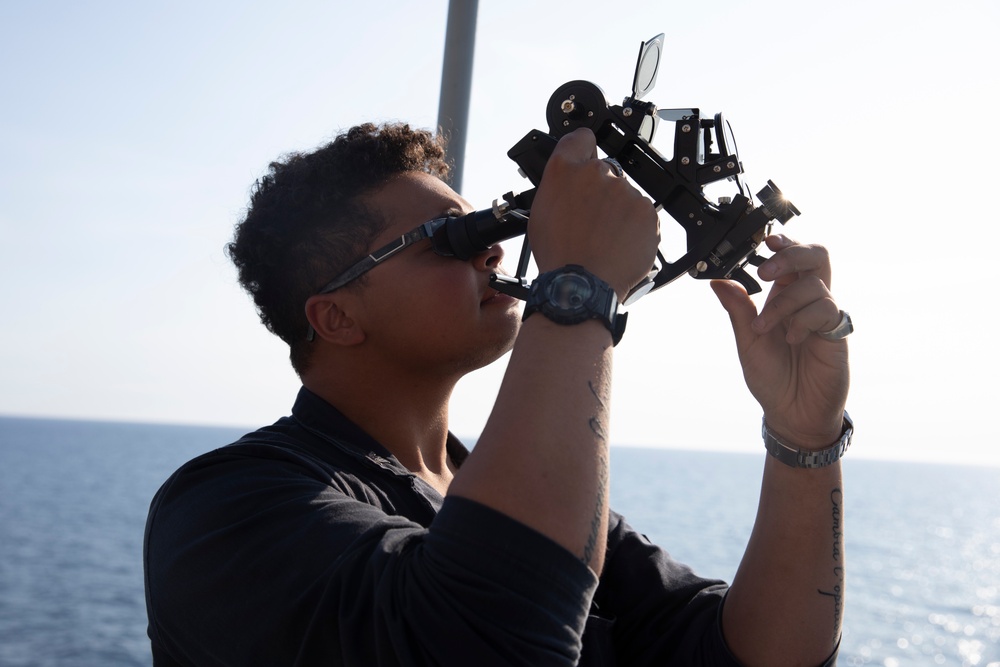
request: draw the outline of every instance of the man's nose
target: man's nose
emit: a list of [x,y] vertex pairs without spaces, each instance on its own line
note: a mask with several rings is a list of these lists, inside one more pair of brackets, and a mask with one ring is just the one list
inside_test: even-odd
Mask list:
[[504,256],[503,247],[499,244],[494,244],[493,246],[473,256],[472,261],[477,269],[483,271],[494,271],[500,264]]

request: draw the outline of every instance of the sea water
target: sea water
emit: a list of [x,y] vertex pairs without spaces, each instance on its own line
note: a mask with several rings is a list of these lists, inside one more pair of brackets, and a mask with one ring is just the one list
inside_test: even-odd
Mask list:
[[[849,457],[844,459],[847,586],[844,632],[839,662],[840,666],[873,665],[888,667],[951,665],[959,666],[1000,667],[1000,469],[866,460]],[[693,566],[698,573],[732,581],[750,533],[755,515],[763,460],[758,455],[613,448],[612,503],[638,528],[680,560]]]
[[[0,418],[0,666],[93,667],[150,665],[142,577],[142,535],[149,501],[163,480],[183,461],[240,437],[241,429]],[[849,456],[845,461],[845,505],[848,590],[840,665],[1000,667],[1000,469],[868,461]],[[612,506],[626,516],[631,524],[705,576],[732,579],[753,524],[763,458],[759,455],[616,447],[612,449]]]

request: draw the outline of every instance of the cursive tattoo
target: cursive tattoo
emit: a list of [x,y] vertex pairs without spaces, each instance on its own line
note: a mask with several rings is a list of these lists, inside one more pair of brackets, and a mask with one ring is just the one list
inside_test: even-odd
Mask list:
[[588,381],[588,387],[594,397],[597,401],[599,407],[604,409],[606,406],[599,392],[592,381]]
[[598,459],[598,483],[596,505],[591,521],[590,532],[584,547],[582,560],[585,564],[589,564],[593,557],[597,547],[603,521],[605,499],[609,474],[609,469],[607,453],[602,449]]
[[832,514],[833,560],[839,563],[842,559],[841,545],[843,537],[841,526],[842,514],[841,508],[842,502],[842,489],[836,488],[831,491]]
[[603,442],[607,442],[607,436],[604,421],[601,415],[606,414],[606,406],[598,390],[592,381],[588,381],[588,387],[591,393],[597,402],[599,410],[599,415],[590,417],[589,422],[589,426],[592,432]]
[[832,557],[834,562],[833,573],[837,583],[830,592],[818,588],[818,593],[832,598],[834,603],[834,640],[838,639],[843,615],[844,572],[842,546],[843,535],[842,530],[842,508],[843,494],[841,488],[836,488],[831,491],[830,497],[832,508],[832,536],[833,540]]
[[600,441],[605,442],[606,440],[606,434],[602,420],[597,417],[590,417],[589,424],[591,430]]
[[[599,447],[596,475],[597,473],[596,505],[591,519],[590,532],[584,546],[582,559],[584,563],[590,564],[598,545],[604,518],[605,500],[608,486],[609,468],[608,453],[604,447]],[[607,441],[605,421],[601,416],[607,413],[605,404],[597,388],[592,381],[588,381],[588,386],[598,405],[598,414],[589,418],[589,426],[593,434],[603,443]]]

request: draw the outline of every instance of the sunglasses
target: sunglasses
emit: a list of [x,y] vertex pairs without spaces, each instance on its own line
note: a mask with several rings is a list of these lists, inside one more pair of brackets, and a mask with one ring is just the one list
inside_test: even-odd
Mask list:
[[[351,266],[317,291],[316,295],[328,294],[347,285],[376,266],[394,256],[406,248],[428,238],[432,239],[437,231],[453,218],[443,217],[426,222],[366,256]],[[434,243],[434,251],[438,254],[444,256],[453,256],[448,243]],[[307,340],[311,342],[315,337],[315,330],[309,325]]]

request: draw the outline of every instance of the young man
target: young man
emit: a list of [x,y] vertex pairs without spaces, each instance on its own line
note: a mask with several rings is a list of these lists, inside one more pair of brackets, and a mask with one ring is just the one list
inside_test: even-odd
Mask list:
[[[741,287],[723,281],[712,286],[731,317],[748,386],[762,405],[774,456],[767,456],[758,518],[733,586],[700,578],[634,531],[608,507],[608,432],[613,327],[605,311],[570,325],[537,289],[522,324],[519,303],[489,287],[504,253],[496,246],[465,262],[437,255],[418,231],[428,221],[473,209],[444,183],[443,151],[430,135],[401,125],[362,125],[311,154],[290,156],[259,183],[229,251],[264,323],[290,345],[292,362],[304,383],[290,416],[187,464],[166,482],[153,501],[146,531],[145,558],[149,631],[156,665],[803,665],[832,664],[839,638],[843,590],[842,499],[837,444],[851,434],[844,410],[848,382],[847,345],[835,331],[844,316],[829,295],[830,265],[825,250],[774,236],[766,242],[775,253],[759,270],[774,285],[760,315]],[[649,271],[659,239],[652,204],[597,157],[594,136],[582,129],[560,140],[533,203],[529,231],[542,283],[562,281],[621,298]],[[491,418],[470,455],[448,431],[448,399],[460,377],[514,348]],[[405,239],[392,254],[379,250]]]

